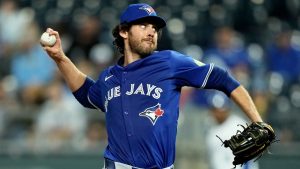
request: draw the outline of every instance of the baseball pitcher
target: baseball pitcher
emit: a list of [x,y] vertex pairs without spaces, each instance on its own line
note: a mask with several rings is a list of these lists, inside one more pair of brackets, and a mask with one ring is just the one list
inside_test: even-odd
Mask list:
[[104,155],[105,168],[110,169],[134,169],[138,168],[157,169],[173,169],[175,157],[175,144],[179,111],[179,101],[181,90],[183,86],[190,86],[202,89],[213,89],[220,90],[233,99],[253,122],[263,122],[247,91],[232,77],[223,69],[212,64],[205,64],[183,54],[171,50],[157,51],[157,44],[162,30],[166,25],[165,20],[157,15],[154,9],[150,5],[139,3],[141,4],[131,4],[125,9],[120,18],[120,22],[113,31],[114,43],[122,55],[116,64],[106,69],[100,73],[99,78],[95,81],[80,71],[63,52],[61,44],[61,40],[58,32],[48,28],[47,31],[50,35],[54,35],[57,39],[54,46],[43,46],[48,55],[54,60],[75,97],[83,106],[90,108],[97,109],[105,113],[108,138],[108,144],[105,150]]

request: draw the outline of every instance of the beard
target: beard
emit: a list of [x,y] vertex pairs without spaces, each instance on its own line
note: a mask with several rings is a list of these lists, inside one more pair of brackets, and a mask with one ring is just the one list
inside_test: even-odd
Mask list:
[[[157,48],[157,44],[154,40],[153,38],[145,38],[140,40],[140,39],[133,38],[129,38],[129,45],[132,51],[133,52],[138,54],[142,58],[144,58],[148,56],[154,52]],[[129,36],[132,37],[134,36]]]

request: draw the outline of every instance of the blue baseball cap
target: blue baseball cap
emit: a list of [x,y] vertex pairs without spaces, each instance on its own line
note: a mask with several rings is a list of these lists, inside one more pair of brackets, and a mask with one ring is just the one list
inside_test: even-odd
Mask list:
[[155,24],[160,28],[162,28],[166,26],[166,23],[164,19],[158,16],[157,15],[155,11],[150,5],[144,3],[140,3],[138,4],[132,4],[128,6],[126,10],[122,13],[120,20],[120,22],[121,24],[126,23],[131,23],[137,21],[149,19],[150,22],[151,20]]

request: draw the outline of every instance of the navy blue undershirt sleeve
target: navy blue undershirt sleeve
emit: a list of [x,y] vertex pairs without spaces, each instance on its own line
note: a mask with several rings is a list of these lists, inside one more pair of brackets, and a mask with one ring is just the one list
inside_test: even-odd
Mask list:
[[74,92],[73,93],[74,96],[80,104],[84,106],[84,107],[96,109],[95,108],[89,101],[88,98],[88,92],[91,86],[93,86],[95,83],[91,78],[87,77],[84,83],[79,89]]
[[206,86],[203,88],[208,89],[215,89],[224,92],[229,98],[230,96],[232,91],[238,87],[239,85],[240,87],[240,83],[229,74],[228,71],[225,70],[215,65],[209,77]]

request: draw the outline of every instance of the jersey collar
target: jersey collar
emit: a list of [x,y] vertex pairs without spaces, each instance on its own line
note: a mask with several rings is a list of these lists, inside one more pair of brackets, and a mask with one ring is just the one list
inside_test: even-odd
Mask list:
[[124,56],[121,57],[118,61],[116,67],[120,68],[118,69],[127,70],[134,70],[140,67],[142,62],[144,62],[144,61],[149,59],[156,53],[158,52],[156,51],[155,50],[152,54],[144,58],[142,58],[131,63],[125,66],[123,66],[124,62]]

